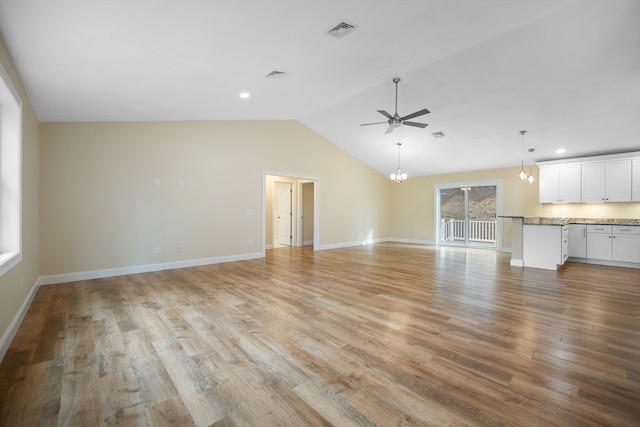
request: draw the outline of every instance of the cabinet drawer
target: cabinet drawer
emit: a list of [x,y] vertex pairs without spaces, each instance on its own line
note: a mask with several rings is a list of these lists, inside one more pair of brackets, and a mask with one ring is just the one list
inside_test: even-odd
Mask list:
[[613,226],[613,233],[616,234],[624,234],[639,235],[640,233],[640,226]]
[[588,225],[587,226],[587,232],[590,233],[611,233],[612,231],[612,226],[610,225],[596,225],[590,224]]

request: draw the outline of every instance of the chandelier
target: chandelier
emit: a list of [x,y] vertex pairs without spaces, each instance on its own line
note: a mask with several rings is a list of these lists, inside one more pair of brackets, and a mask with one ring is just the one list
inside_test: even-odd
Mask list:
[[402,172],[400,166],[400,148],[402,144],[399,142],[397,143],[398,149],[398,167],[396,173],[394,173],[390,174],[390,179],[396,183],[400,183],[407,179],[407,174]]

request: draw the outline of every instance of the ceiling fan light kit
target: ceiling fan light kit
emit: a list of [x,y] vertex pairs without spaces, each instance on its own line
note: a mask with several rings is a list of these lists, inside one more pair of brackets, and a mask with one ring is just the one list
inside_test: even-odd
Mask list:
[[402,117],[397,113],[398,85],[401,79],[397,77],[392,80],[395,85],[395,110],[393,115],[384,110],[376,110],[388,119],[387,121],[370,123],[360,124],[364,126],[388,123],[389,126],[384,134],[389,134],[396,128],[402,125],[424,128],[429,125],[425,123],[413,122],[408,120],[431,113],[426,108]]

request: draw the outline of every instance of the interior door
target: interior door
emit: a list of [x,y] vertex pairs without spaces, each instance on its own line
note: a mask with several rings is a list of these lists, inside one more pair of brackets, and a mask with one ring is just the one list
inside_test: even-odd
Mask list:
[[292,237],[292,183],[277,182],[278,205],[277,216],[278,233],[277,233],[279,245],[285,245],[290,246]]

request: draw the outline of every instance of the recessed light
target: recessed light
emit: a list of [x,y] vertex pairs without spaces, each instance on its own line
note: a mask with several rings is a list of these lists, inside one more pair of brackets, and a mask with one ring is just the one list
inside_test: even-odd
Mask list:
[[249,98],[250,96],[251,95],[247,92],[243,92],[239,94],[240,98],[245,99]]
[[562,154],[566,152],[567,151],[563,148],[560,148],[556,150],[557,155],[558,154]]

